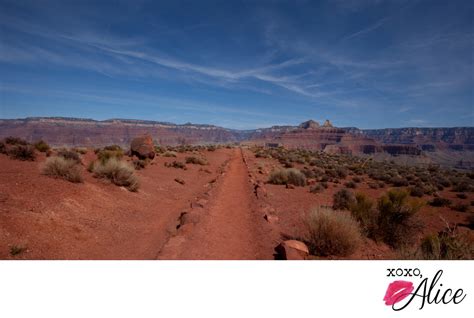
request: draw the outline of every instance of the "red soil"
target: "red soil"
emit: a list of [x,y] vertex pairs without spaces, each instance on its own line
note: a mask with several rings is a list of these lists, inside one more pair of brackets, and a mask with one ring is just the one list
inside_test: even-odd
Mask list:
[[[155,259],[159,251],[174,230],[176,221],[182,211],[189,207],[200,193],[207,191],[210,181],[216,178],[221,165],[233,155],[231,150],[221,149],[214,152],[204,152],[210,166],[205,166],[211,173],[200,170],[202,166],[188,164],[188,170],[163,167],[164,163],[176,160],[184,161],[185,154],[178,154],[178,158],[157,158],[145,169],[137,172],[141,184],[138,193],[133,193],[109,183],[94,178],[84,169],[84,184],[75,184],[41,175],[40,168],[45,158],[41,157],[35,162],[23,162],[10,159],[4,155],[0,155],[0,259]],[[16,256],[9,255],[11,246],[27,247],[26,251]],[[83,157],[84,167],[95,157],[92,153]],[[187,184],[182,185],[173,180],[177,178],[183,179]]]
[[[343,187],[343,182],[336,184],[330,183],[329,188],[318,194],[310,194],[308,186],[288,190],[285,186],[265,184],[266,196],[257,198],[253,191],[256,181],[266,182],[269,172],[280,165],[276,160],[256,158],[250,150],[230,149],[219,149],[214,152],[201,152],[209,162],[208,166],[187,164],[188,170],[164,167],[164,162],[181,161],[189,154],[178,154],[178,158],[157,157],[144,170],[136,171],[140,181],[140,188],[137,194],[95,178],[83,168],[84,183],[76,184],[42,175],[40,170],[45,158],[41,155],[36,162],[23,162],[10,159],[4,155],[0,155],[0,259],[274,259],[274,249],[285,237],[301,237],[304,232],[303,220],[306,213],[318,205],[332,205],[333,194]],[[468,214],[448,209],[425,206],[419,213],[425,226],[422,235],[439,231],[445,226],[444,220],[453,224],[465,224]],[[390,259],[398,256],[384,244],[366,239],[364,244],[348,259]],[[366,183],[362,182],[355,191],[361,191],[375,199],[388,189],[369,189]],[[268,208],[273,208],[279,220],[275,222],[266,222],[264,216]],[[441,196],[449,198],[454,202],[470,202],[471,198],[463,200],[457,198],[453,192],[444,191]],[[84,167],[96,157],[91,151],[82,158]],[[11,247],[26,247],[25,251],[14,256],[10,253]],[[176,182],[175,178],[183,179],[185,185]],[[257,166],[263,166],[263,173],[258,172]],[[184,217],[191,219],[185,222]]]

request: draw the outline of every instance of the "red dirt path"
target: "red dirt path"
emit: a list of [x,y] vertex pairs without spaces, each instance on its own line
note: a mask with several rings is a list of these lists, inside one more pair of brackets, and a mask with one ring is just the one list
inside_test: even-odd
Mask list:
[[200,211],[202,220],[194,226],[190,233],[179,235],[172,239],[159,255],[159,259],[219,259],[236,260],[273,259],[273,244],[269,236],[268,226],[256,209],[254,198],[249,181],[247,168],[244,163],[240,149],[235,149],[227,171],[223,174],[221,182],[216,190],[215,196],[210,202],[208,209]]

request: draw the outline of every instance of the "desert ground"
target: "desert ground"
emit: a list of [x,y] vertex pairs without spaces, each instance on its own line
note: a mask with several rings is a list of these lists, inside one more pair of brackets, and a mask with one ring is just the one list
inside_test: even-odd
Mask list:
[[[95,149],[66,150],[77,154],[78,160],[75,166],[82,178],[73,182],[64,177],[44,172],[49,159],[64,156],[64,150],[35,151],[35,160],[18,160],[6,151],[0,155],[0,259],[48,259],[85,260],[89,259],[198,260],[347,259],[471,259],[473,243],[473,174],[461,172],[441,172],[434,168],[424,172],[437,174],[427,181],[419,170],[395,187],[393,180],[381,181],[368,171],[367,159],[359,161],[342,156],[247,146],[187,146],[158,148],[153,159],[139,160],[129,154],[120,155],[120,161],[137,168],[132,172],[139,182],[133,188],[99,176],[98,169],[104,153]],[[362,194],[373,205],[366,211],[377,211],[378,201],[391,190],[405,191],[407,208],[412,200],[416,200],[416,227],[407,222],[400,235],[392,240],[380,233],[381,224],[373,231],[364,218],[357,219],[355,200],[347,208],[335,208],[335,194],[344,188],[352,194]],[[357,228],[355,243],[340,241],[337,233],[328,232],[328,237],[320,237],[328,228],[320,228],[318,239],[308,234],[308,218],[315,209],[330,209],[333,215],[347,216]],[[291,169],[298,170],[298,176],[304,178],[304,182],[275,181],[275,174]],[[427,189],[432,179],[440,178],[441,174],[459,178],[435,189]],[[436,197],[450,200],[440,204],[429,204]],[[422,192],[417,194],[414,188],[420,185],[418,178],[424,180]],[[335,169],[328,167],[334,160],[340,163]],[[397,169],[395,165],[387,164],[386,170]],[[337,176],[331,172],[344,168]]]

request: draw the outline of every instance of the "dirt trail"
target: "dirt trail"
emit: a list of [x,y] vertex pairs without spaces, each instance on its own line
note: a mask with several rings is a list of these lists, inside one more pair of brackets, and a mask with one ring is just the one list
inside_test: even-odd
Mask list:
[[196,224],[190,233],[182,234],[174,237],[159,255],[159,259],[206,259],[210,260],[219,259],[232,260],[273,259],[273,251],[264,222],[260,215],[254,211],[253,195],[249,181],[247,168],[244,163],[240,148],[235,150],[227,170],[222,178],[214,196],[210,200],[208,207],[202,212],[201,221]]

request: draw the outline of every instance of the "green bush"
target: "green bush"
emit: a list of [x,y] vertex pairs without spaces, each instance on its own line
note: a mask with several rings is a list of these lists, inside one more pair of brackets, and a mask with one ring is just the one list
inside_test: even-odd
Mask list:
[[436,207],[439,207],[448,206],[451,204],[451,200],[439,197],[434,197],[429,203],[429,205]]
[[349,209],[351,213],[355,220],[359,222],[363,231],[367,236],[372,237],[375,235],[377,227],[378,214],[376,210],[373,208],[374,204],[368,197],[361,193],[357,193],[354,201],[349,204]]
[[78,183],[83,182],[83,180],[80,165],[75,161],[71,159],[66,159],[62,157],[51,157],[46,159],[43,169],[43,174],[47,175],[52,177],[61,178],[74,183]]
[[35,149],[41,152],[48,152],[50,150],[50,146],[44,141],[42,140],[40,140],[34,144]]
[[436,234],[426,236],[422,241],[419,250],[422,259],[433,260],[472,260],[473,256],[473,246],[465,235],[458,232],[456,228],[452,229],[448,228]]
[[36,157],[34,149],[34,147],[30,145],[29,145],[16,144],[9,147],[7,147],[7,155],[14,159],[18,160],[27,161],[34,161]]
[[14,137],[11,136],[4,139],[4,142],[9,145],[24,145],[24,146],[28,145],[28,142],[22,138]]
[[348,190],[346,189],[342,189],[340,190],[334,194],[333,199],[333,209],[338,210],[348,210],[350,206],[354,203],[355,199],[354,194]]
[[277,185],[286,184],[292,184],[296,186],[306,186],[306,178],[304,174],[300,170],[293,168],[289,168],[287,169],[282,169],[274,171],[270,174],[268,182],[272,184],[279,184]]
[[330,256],[330,255],[345,256],[352,254],[361,243],[361,237],[359,225],[350,215],[327,208],[320,207],[311,211],[306,221],[308,248],[313,255]]
[[415,217],[416,214],[421,207],[421,203],[417,201],[409,201],[407,192],[403,190],[392,190],[388,192],[378,200],[378,210],[379,214],[377,223],[378,227],[377,231],[382,240],[391,247],[398,248],[412,243],[421,226]]

